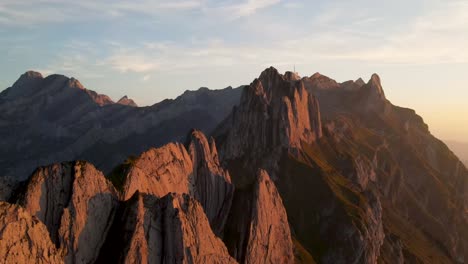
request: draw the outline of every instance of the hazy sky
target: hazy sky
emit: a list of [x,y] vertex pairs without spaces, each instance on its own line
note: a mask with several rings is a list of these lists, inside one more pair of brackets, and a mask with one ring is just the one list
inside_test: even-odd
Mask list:
[[250,83],[265,68],[271,65],[282,71],[292,70],[294,63],[301,76],[320,72],[340,82],[361,77],[367,80],[374,71],[380,75],[387,97],[395,104],[415,109],[430,126],[432,132],[440,138],[468,141],[468,1],[397,0],[391,1],[306,1],[250,0],[226,1],[199,0],[163,1],[83,0],[77,1],[53,0],[0,0],[0,90],[8,87],[26,70],[38,70],[44,74],[59,73],[76,77],[88,88],[109,95],[115,100],[126,94],[142,105],[152,104],[166,98],[173,98],[186,90],[204,86],[214,89]]

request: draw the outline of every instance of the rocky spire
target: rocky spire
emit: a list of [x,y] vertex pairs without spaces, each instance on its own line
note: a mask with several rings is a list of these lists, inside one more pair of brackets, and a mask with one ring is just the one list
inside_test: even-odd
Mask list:
[[354,82],[359,86],[362,87],[364,84],[365,86],[365,84],[364,80],[360,77]]
[[159,199],[153,196],[136,192],[133,197],[122,205],[122,211],[118,213],[116,221],[110,232],[110,235],[103,248],[99,262],[104,263],[236,263],[234,259],[230,257],[224,244],[211,230],[208,220],[201,205],[187,194],[170,193]]
[[381,84],[380,77],[376,74],[374,73],[371,77],[367,84],[369,87],[371,93],[370,94],[373,98],[381,100],[385,100],[385,95]]
[[293,263],[294,261],[292,240],[286,212],[279,194],[274,184],[265,170],[258,170],[253,188],[237,193],[231,214],[226,227],[226,234],[231,239],[227,243],[228,248],[232,256],[242,263]]
[[363,102],[364,110],[367,111],[371,110],[381,112],[389,112],[389,107],[388,102],[386,98],[381,84],[380,77],[374,73],[371,77],[367,84],[361,87],[360,99],[364,101]]
[[194,187],[194,197],[201,203],[212,226],[213,230],[217,235],[221,234],[230,209],[234,190],[229,173],[221,167],[219,161],[215,143],[212,137],[210,145],[207,139],[201,131],[194,130],[191,134],[191,142],[188,148],[193,164],[193,174],[192,179]]

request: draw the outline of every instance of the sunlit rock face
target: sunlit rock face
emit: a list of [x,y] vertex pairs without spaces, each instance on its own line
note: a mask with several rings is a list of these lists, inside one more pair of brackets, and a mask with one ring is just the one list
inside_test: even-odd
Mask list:
[[280,74],[273,68],[269,68],[262,72],[259,78],[244,88],[239,106],[235,109],[225,122],[227,138],[221,152],[224,159],[234,159],[246,153],[253,155],[260,155],[276,147],[299,148],[302,141],[313,142],[322,136],[322,132],[319,103],[314,96],[307,92],[302,82],[295,79],[288,78]]
[[275,186],[266,171],[260,170],[257,175],[257,181],[254,194],[251,215],[251,224],[248,237],[249,239],[246,250],[245,263],[294,263],[292,247],[292,242],[286,212],[283,206],[281,198]]
[[61,251],[57,250],[50,238],[46,226],[35,217],[31,216],[28,212],[19,206],[9,204],[5,202],[0,202],[0,224],[1,228],[0,235],[0,263],[64,263],[61,255]]
[[25,189],[24,196],[19,202],[31,215],[35,216],[44,223],[47,228],[51,240],[59,247],[64,249],[66,253],[64,258],[67,263],[91,263],[95,261],[112,223],[117,206],[117,197],[115,189],[100,171],[96,170],[94,166],[86,162],[75,162],[56,164],[39,168],[32,176]]
[[193,186],[193,195],[202,205],[215,234],[221,235],[223,231],[227,216],[231,207],[231,203],[233,198],[234,188],[228,171],[223,168],[219,162],[217,149],[214,139],[211,137],[209,142],[203,133],[199,131],[193,131],[190,136],[190,143],[188,147],[188,151],[192,160],[193,166],[192,182]]
[[102,252],[99,261],[108,263],[112,262],[127,263],[237,263],[234,259],[230,257],[224,243],[212,232],[208,220],[200,203],[186,194],[170,193],[161,198],[136,192],[134,196],[122,205]]
[[293,246],[286,212],[283,205],[282,200],[273,182],[266,171],[262,170],[258,170],[255,183],[247,189],[244,189],[236,192],[231,211],[226,227],[224,239],[231,255],[237,259],[240,263],[294,263]]
[[171,143],[160,148],[155,149],[151,149],[141,154],[130,168],[126,178],[125,184],[123,188],[123,195],[124,201],[128,199],[137,191],[155,195],[157,197],[165,196],[168,192],[186,193],[190,193],[193,188],[192,182],[192,173],[193,167],[191,159],[184,146],[179,143]]
[[124,200],[129,199],[137,191],[153,195],[157,197],[162,197],[171,192],[189,194],[200,202],[216,235],[221,235],[231,204],[234,189],[229,174],[220,164],[214,139],[209,142],[201,131],[195,130],[189,134],[187,141],[187,147],[179,143],[171,143],[160,148],[148,150],[135,159],[123,175],[125,179],[122,196]]

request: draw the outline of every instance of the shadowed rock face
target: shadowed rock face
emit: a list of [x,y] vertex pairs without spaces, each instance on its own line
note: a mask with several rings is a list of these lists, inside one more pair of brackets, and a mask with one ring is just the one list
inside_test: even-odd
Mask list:
[[51,75],[44,78],[40,73],[27,72],[11,87],[0,93],[0,111],[2,115],[0,122],[0,199],[7,200],[12,190],[20,181],[25,180],[37,167],[68,160],[87,160],[107,174],[130,155],[138,155],[152,147],[158,147],[173,141],[183,141],[190,130],[194,127],[208,133],[231,111],[233,106],[238,103],[240,96],[240,89],[229,88],[213,91],[204,88],[196,91],[188,91],[174,100],[166,100],[148,107],[136,107],[131,99],[124,97],[116,103],[106,96],[84,88],[78,80],[60,75]]
[[133,197],[123,204],[112,229],[108,240],[101,253],[100,262],[105,263],[212,263],[237,263],[234,259],[230,257],[226,248],[220,239],[211,231],[209,223],[201,205],[187,194],[180,194],[170,193],[159,199],[150,195],[136,193]]
[[12,205],[4,202],[0,202],[0,224],[1,228],[0,235],[0,263],[63,263],[60,251],[56,249],[49,237],[48,232],[45,225],[22,208],[16,205]]

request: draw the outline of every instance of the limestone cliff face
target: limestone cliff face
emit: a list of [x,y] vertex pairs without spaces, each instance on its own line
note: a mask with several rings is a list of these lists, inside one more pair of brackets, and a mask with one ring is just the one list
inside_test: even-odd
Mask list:
[[193,131],[190,136],[191,142],[188,149],[193,165],[192,181],[194,186],[193,192],[193,196],[200,202],[203,207],[214,232],[218,235],[222,233],[231,205],[233,197],[234,188],[228,171],[223,168],[219,163],[218,154],[215,142],[213,138],[208,141],[204,134],[199,131]]
[[46,226],[35,217],[31,216],[26,210],[16,205],[12,205],[4,202],[0,202],[0,263],[63,263],[61,251],[57,249],[49,237]]
[[168,192],[187,193],[191,193],[193,189],[192,181],[192,173],[193,167],[191,159],[184,146],[179,143],[171,143],[160,148],[153,148],[141,154],[136,160],[129,170],[123,189],[123,199],[127,200],[137,191],[154,195],[157,197],[164,197]]
[[257,175],[257,181],[255,189],[254,197],[251,215],[252,219],[250,225],[249,239],[246,250],[245,263],[294,263],[294,258],[292,248],[292,243],[286,211],[283,206],[281,198],[275,186],[266,171],[260,170]]
[[295,149],[300,147],[301,142],[313,142],[322,136],[322,130],[319,104],[315,97],[307,92],[301,80],[289,79],[282,75],[274,68],[267,68],[260,76],[249,85],[245,87],[239,105],[223,124],[226,136],[225,144],[221,147],[221,155],[223,159],[235,159],[247,153],[253,156],[262,155],[278,147]]
[[135,193],[133,197],[123,205],[111,231],[111,235],[105,245],[101,254],[100,262],[141,263],[237,263],[234,259],[230,257],[226,248],[220,239],[215,236],[211,229],[207,218],[201,205],[187,194],[180,194],[170,193],[159,199],[154,196],[139,193]]
[[293,246],[287,216],[282,200],[274,184],[265,170],[259,170],[256,176],[256,182],[250,189],[237,192],[226,229],[226,235],[225,240],[231,255],[235,257],[241,263],[294,263]]
[[182,143],[171,143],[160,148],[154,149],[144,152],[141,156],[137,158],[133,165],[129,168],[123,189],[123,199],[127,200],[137,191],[150,194],[160,198],[171,192],[178,193],[185,193],[189,194],[199,201],[205,210],[207,216],[215,234],[221,235],[226,219],[230,209],[234,188],[231,182],[229,173],[220,165],[215,143],[212,138],[210,144],[204,134],[201,131],[193,130],[189,137],[188,152]]
[[117,197],[114,188],[110,182],[105,179],[101,172],[96,170],[94,166],[85,162],[74,162],[70,163],[55,164],[47,167],[39,168],[32,176],[26,188],[23,199],[18,202],[31,214],[35,216],[44,223],[47,228],[50,237],[55,244],[64,250],[65,254],[64,260],[68,263],[90,263],[94,262],[111,226],[117,205]]

